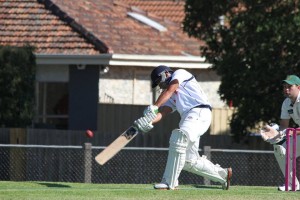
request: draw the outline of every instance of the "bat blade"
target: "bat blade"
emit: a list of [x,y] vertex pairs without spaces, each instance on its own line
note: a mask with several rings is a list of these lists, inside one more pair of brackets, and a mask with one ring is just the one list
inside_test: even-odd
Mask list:
[[117,138],[108,146],[101,152],[95,157],[96,162],[100,164],[101,165],[103,165],[113,157],[124,147],[138,134],[138,130],[135,127],[131,126]]

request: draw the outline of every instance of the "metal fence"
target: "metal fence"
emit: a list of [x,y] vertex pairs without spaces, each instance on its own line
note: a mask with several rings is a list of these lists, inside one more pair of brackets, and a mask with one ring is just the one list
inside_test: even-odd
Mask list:
[[[86,143],[82,146],[33,145],[20,145],[0,144],[0,180],[21,181],[40,181],[63,182],[113,183],[133,183],[137,184],[142,183],[147,184],[159,182],[163,173],[167,158],[168,148],[143,148],[129,147],[125,148],[111,160],[103,166],[98,165],[93,158],[105,147],[99,147],[93,146],[89,143]],[[276,161],[272,151],[235,150],[217,149],[213,149],[206,147],[198,153],[207,155],[213,163],[217,163],[224,167],[232,166],[233,170],[233,174],[232,185],[276,186],[283,183],[284,179]],[[179,179],[180,184],[197,184],[201,185],[211,183],[196,175],[183,171]],[[211,184],[218,184],[212,182]]]

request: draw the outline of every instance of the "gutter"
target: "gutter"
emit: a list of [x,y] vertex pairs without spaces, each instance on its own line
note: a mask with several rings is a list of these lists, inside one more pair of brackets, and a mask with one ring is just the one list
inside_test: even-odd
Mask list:
[[36,54],[36,61],[37,65],[96,65],[119,66],[127,66],[150,67],[155,67],[159,65],[166,65],[173,68],[199,69],[207,69],[211,67],[211,64],[205,62],[205,58],[201,57],[193,56],[174,56],[152,55],[143,55],[121,54],[110,54],[88,55],[79,54],[77,55],[53,54]]

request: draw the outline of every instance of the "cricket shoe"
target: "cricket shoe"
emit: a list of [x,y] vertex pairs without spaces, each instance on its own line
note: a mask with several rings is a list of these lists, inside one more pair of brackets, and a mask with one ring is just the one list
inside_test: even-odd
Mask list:
[[[280,186],[278,187],[278,191],[285,191],[285,185]],[[299,185],[296,186],[296,191],[299,190],[300,190]],[[290,185],[288,188],[289,191],[292,191],[292,187]]]
[[226,182],[222,184],[222,189],[224,190],[228,190],[230,185],[230,183],[232,176],[232,168],[227,168],[227,175]]
[[[162,183],[158,183],[154,185],[154,189],[161,190],[169,190],[170,189],[168,184],[164,182],[160,182]],[[179,189],[177,188],[178,186],[178,180],[175,185],[175,190]]]

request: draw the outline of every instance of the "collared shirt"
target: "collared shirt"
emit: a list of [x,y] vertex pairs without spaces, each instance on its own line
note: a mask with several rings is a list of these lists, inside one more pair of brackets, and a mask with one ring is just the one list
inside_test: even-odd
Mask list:
[[281,114],[280,118],[283,119],[290,119],[292,118],[294,122],[300,126],[300,91],[299,93],[295,103],[293,104],[290,98],[286,98],[282,104],[281,110]]
[[177,110],[181,116],[188,111],[196,106],[205,104],[206,105],[210,105],[210,103],[209,103],[206,95],[201,88],[199,84],[193,75],[187,71],[183,69],[178,69],[172,74],[171,81],[177,79],[179,83],[179,87],[177,89],[171,97],[164,105],[172,108],[173,111]]

